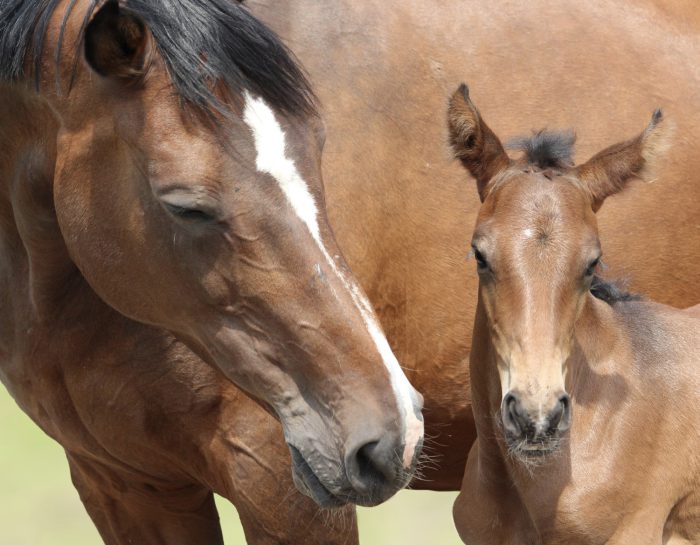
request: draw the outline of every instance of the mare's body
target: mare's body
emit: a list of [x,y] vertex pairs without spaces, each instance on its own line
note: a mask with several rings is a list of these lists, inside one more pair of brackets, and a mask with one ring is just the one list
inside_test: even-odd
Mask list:
[[[305,79],[286,49],[269,30],[236,3],[200,2],[13,0],[0,5],[0,148],[0,378],[23,410],[66,449],[74,485],[107,545],[221,543],[221,534],[212,491],[236,503],[251,543],[348,542],[356,539],[352,512],[341,507],[351,502],[376,504],[409,483],[422,440],[421,402],[404,377],[367,301],[345,264],[325,218],[320,160],[324,132]],[[320,506],[341,508],[339,517],[317,519]],[[259,406],[233,384],[264,402]]]
[[[637,126],[633,114],[645,114],[656,105],[665,105],[688,138],[676,146],[662,183],[643,187],[633,198],[621,195],[602,210],[600,220],[606,243],[606,259],[615,275],[629,276],[635,290],[679,307],[698,302],[700,231],[691,203],[699,198],[700,184],[682,183],[696,179],[700,157],[689,152],[700,137],[700,88],[697,71],[699,22],[692,3],[642,2],[636,7],[612,5],[606,2],[561,2],[476,3],[416,1],[289,0],[285,2],[248,0],[251,9],[278,32],[307,69],[323,109],[327,138],[323,159],[328,212],[341,247],[380,316],[391,343],[418,390],[426,396],[426,422],[437,464],[416,487],[458,490],[469,446],[476,437],[469,399],[468,362],[477,283],[465,258],[479,200],[464,188],[464,173],[447,152],[443,117],[445,97],[457,81],[469,76],[483,105],[493,111],[492,124],[505,136],[525,133],[532,128],[532,111],[537,111],[537,121],[552,127],[576,126],[583,141],[582,156]],[[354,540],[351,512],[345,522],[329,529],[313,503],[292,493],[288,454],[278,422],[188,351],[188,365],[153,382],[144,393],[127,382],[132,429],[141,430],[146,419],[141,400],[179,386],[199,409],[180,414],[156,413],[163,430],[176,429],[177,450],[189,444],[218,468],[229,467],[226,495],[236,503],[252,543],[342,543]],[[201,429],[221,437],[221,448],[211,446]],[[208,377],[215,393],[209,399],[198,385]],[[135,360],[120,367],[130,373],[140,369]],[[99,385],[105,372],[93,370],[90,379]],[[176,448],[162,433],[163,453]],[[159,330],[163,346],[169,346],[173,338]],[[663,192],[665,208],[655,206]],[[115,365],[115,378],[123,372]],[[672,272],[663,263],[674,263]]]

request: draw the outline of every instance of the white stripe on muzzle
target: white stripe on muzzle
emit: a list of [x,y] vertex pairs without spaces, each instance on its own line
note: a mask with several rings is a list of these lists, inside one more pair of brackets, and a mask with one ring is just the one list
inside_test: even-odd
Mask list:
[[344,275],[337,267],[335,262],[328,253],[322,241],[317,217],[318,211],[316,204],[305,182],[299,173],[294,162],[286,156],[286,146],[285,135],[271,108],[262,99],[245,92],[244,121],[248,124],[253,134],[257,154],[256,163],[257,169],[270,175],[277,181],[294,211],[306,226],[331,268],[351,295],[388,371],[398,405],[402,409],[405,429],[405,447],[402,461],[407,469],[411,466],[416,448],[423,434],[423,422],[415,414],[411,393],[412,388],[392,351],[386,338],[366,297],[355,282]]

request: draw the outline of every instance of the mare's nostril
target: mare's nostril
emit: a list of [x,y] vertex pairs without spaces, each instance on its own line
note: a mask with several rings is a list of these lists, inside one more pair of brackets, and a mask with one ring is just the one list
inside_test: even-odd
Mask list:
[[360,448],[357,455],[359,474],[362,481],[381,482],[386,476],[377,463],[373,456],[377,446],[379,443],[375,441],[367,444]]
[[347,456],[346,463],[346,469],[349,480],[353,488],[359,495],[371,500],[382,497],[388,488],[393,488],[398,475],[397,457],[393,453],[392,449],[386,449],[380,441],[374,440],[366,443]]
[[413,390],[414,411],[416,412],[417,416],[422,419],[420,416],[424,406],[424,399],[423,395],[416,390]]

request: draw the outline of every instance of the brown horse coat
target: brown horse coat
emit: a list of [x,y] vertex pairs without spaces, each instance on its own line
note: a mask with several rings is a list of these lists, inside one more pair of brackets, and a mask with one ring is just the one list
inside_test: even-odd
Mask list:
[[[422,440],[421,400],[406,379],[363,292],[347,268],[325,217],[320,162],[324,131],[301,72],[277,38],[243,8],[224,0],[208,2],[7,0],[0,9],[0,249],[0,378],[21,407],[66,450],[75,486],[106,544],[221,543],[213,490],[237,504],[251,543],[299,542],[304,538],[343,542],[356,536],[354,526],[341,532],[345,518],[307,529],[322,506],[381,502],[410,481]],[[255,395],[282,424],[292,463],[273,418],[232,385]],[[316,503],[293,494],[295,486]],[[293,508],[277,513],[280,502]]]

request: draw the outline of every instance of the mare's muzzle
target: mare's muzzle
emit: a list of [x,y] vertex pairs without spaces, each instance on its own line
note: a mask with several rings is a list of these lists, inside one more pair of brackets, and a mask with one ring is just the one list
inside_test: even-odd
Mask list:
[[342,463],[332,462],[315,450],[302,448],[290,445],[294,480],[299,489],[323,507],[337,507],[350,503],[365,506],[372,506],[382,503],[409,484],[422,448],[422,437],[413,449],[411,466],[407,468],[401,455],[404,450],[405,445],[400,436],[385,428],[367,426],[346,443],[342,457]]

